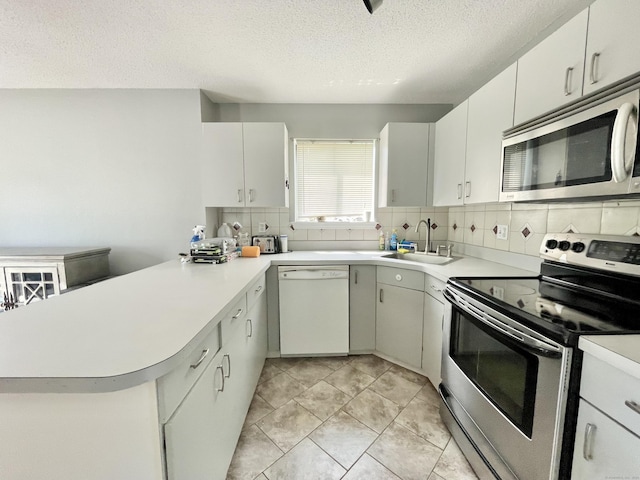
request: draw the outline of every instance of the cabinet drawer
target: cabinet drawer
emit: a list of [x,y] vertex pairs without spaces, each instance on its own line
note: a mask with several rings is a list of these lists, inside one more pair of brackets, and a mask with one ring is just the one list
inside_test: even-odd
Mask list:
[[216,354],[221,346],[220,330],[219,325],[216,325],[212,332],[192,351],[187,360],[169,373],[158,379],[157,383],[160,421],[163,423],[171,416],[182,400]]
[[580,392],[580,396],[598,408],[637,435],[640,435],[640,412],[634,410],[633,403],[640,409],[640,379],[633,377],[597,358],[585,353],[584,358]]
[[425,275],[425,292],[444,304],[443,292],[446,285],[444,282],[430,275]]
[[221,319],[221,325],[222,345],[226,345],[229,341],[237,327],[244,324],[244,319],[246,318],[247,310],[247,303],[246,299],[247,295],[242,295],[242,297],[229,309],[224,313]]
[[416,290],[424,291],[425,281],[425,274],[421,272],[390,267],[377,267],[377,282],[390,285],[393,285]]
[[247,291],[247,308],[250,309],[256,302],[265,291],[266,285],[266,278],[264,274],[251,285]]

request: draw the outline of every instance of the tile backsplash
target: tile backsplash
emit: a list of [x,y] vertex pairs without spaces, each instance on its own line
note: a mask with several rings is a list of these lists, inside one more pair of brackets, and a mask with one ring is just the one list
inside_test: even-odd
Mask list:
[[[393,228],[397,229],[399,239],[418,241],[422,249],[426,240],[426,226],[421,226],[417,234],[414,229],[421,219],[430,218],[432,223],[431,237],[434,244],[449,242],[478,246],[504,251],[537,256],[542,239],[547,232],[567,232],[622,235],[640,235],[640,200],[579,203],[525,204],[515,203],[484,204],[456,207],[402,208],[384,208],[378,210],[376,220],[381,226],[380,231],[374,228],[358,229],[335,229],[329,228],[293,229],[289,208],[221,208],[221,221],[232,225],[235,221],[242,225],[241,231],[254,235],[259,234],[259,223],[265,223],[268,228],[265,233],[274,235],[287,234],[291,250],[338,249],[377,249],[379,231],[391,233]],[[497,225],[508,225],[508,237],[505,241],[497,238]]]

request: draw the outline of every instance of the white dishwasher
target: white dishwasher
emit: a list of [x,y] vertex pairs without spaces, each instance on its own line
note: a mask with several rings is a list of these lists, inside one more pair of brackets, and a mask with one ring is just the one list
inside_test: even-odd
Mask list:
[[280,345],[281,355],[347,355],[349,348],[349,266],[342,265],[338,266],[278,266],[280,317]]

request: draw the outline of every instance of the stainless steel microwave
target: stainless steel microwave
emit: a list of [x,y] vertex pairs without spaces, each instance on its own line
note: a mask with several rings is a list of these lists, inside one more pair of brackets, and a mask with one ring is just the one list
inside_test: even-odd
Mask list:
[[576,103],[576,108],[566,108],[556,116],[550,115],[543,117],[543,121],[507,131],[502,143],[502,161],[500,201],[547,201],[594,197],[617,197],[633,193],[640,193],[640,160],[638,136],[638,115],[640,92],[636,85],[634,89],[625,89],[616,93],[586,98]]

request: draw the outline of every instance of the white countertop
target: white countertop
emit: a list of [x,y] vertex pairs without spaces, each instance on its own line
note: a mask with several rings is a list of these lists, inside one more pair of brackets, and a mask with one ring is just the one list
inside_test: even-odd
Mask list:
[[636,378],[640,378],[640,335],[589,335],[580,337],[579,342],[579,348],[585,352],[615,367]]
[[347,264],[369,264],[399,267],[426,272],[444,281],[451,276],[530,276],[536,273],[472,257],[463,257],[441,266],[381,258],[385,252],[296,252],[252,258],[239,258],[225,264],[182,264],[178,259],[119,277],[21,308],[0,314],[0,392],[26,391],[83,392],[119,390],[158,378],[176,367],[215,325],[210,321],[242,295],[254,280],[272,265]]

